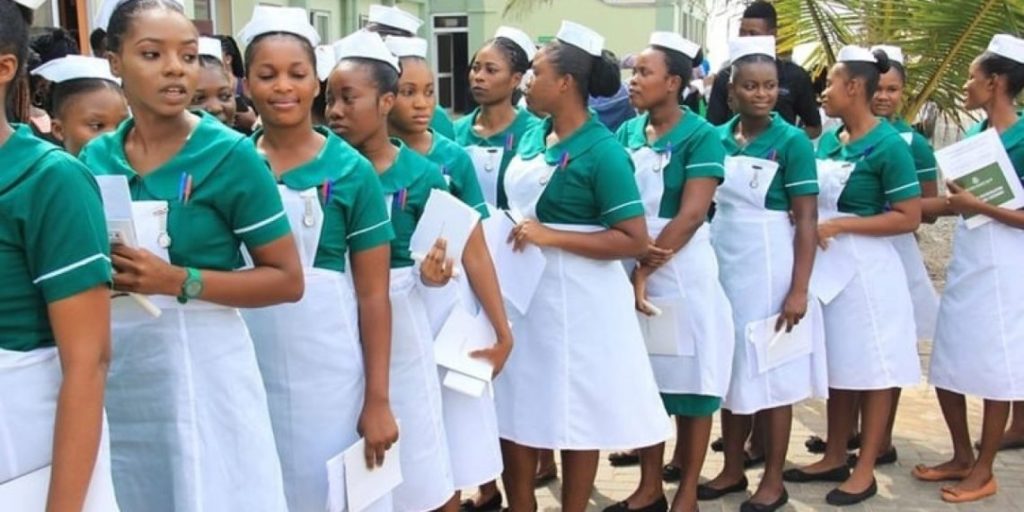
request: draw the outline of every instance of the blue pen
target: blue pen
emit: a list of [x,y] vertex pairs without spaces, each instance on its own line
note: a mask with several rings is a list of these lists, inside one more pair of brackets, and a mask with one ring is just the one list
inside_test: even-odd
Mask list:
[[184,201],[185,195],[185,190],[187,182],[187,173],[183,172],[179,181],[179,185],[178,202],[180,203]]

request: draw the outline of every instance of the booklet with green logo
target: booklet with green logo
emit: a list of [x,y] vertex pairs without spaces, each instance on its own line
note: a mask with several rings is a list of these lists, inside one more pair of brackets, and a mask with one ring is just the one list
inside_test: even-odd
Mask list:
[[[946,179],[953,181],[986,203],[1004,208],[1017,209],[1024,207],[1024,189],[996,130],[991,128],[981,133],[935,152],[935,156],[940,170]],[[991,218],[981,215],[969,215],[964,217],[967,227],[972,229],[991,221]]]

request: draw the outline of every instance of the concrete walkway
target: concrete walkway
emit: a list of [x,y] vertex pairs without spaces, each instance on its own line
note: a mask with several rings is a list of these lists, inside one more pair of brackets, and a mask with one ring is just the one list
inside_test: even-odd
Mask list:
[[[1024,511],[1024,450],[1001,452],[996,461],[996,476],[1000,489],[997,495],[983,501],[956,506],[940,501],[939,484],[918,482],[909,473],[917,463],[932,464],[948,460],[951,450],[948,434],[932,388],[923,383],[918,386],[904,390],[894,434],[899,460],[895,465],[881,467],[876,471],[880,494],[862,504],[840,509],[825,504],[824,496],[835,485],[826,483],[804,484],[786,484],[791,498],[786,511],[809,511],[842,510],[846,512],[878,511],[907,512],[930,511]],[[823,401],[810,401],[795,406],[793,427],[787,465],[803,465],[817,460],[817,456],[807,453],[803,444],[808,435],[825,433],[825,406]],[[625,498],[634,490],[639,478],[639,468],[611,468],[608,463],[604,453],[589,510],[596,511]],[[716,501],[701,503],[701,512],[737,511],[740,505],[749,495],[736,494]],[[558,481],[538,491],[540,509],[544,511],[560,510],[559,499],[560,489]],[[702,474],[702,479],[710,479],[718,473],[723,463],[722,454],[709,451]],[[981,400],[968,399],[972,437],[977,439],[981,424]],[[747,471],[751,492],[755,489],[762,472],[761,467]],[[922,368],[926,369],[931,345],[922,344]],[[676,491],[675,484],[666,488],[670,502]],[[712,439],[719,436],[717,421]]]

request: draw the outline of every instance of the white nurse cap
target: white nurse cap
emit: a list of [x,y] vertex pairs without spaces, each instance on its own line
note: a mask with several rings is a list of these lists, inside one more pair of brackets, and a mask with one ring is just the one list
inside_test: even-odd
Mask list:
[[379,34],[363,29],[355,32],[333,44],[336,62],[349,58],[360,58],[380,61],[388,64],[400,72],[399,60],[390,51]]
[[212,57],[223,62],[223,51],[221,41],[215,38],[203,36],[199,38],[198,47],[198,52],[200,56],[207,56]]
[[569,21],[562,21],[561,27],[556,36],[559,41],[579,48],[594,56],[600,57],[604,48],[605,38],[595,31],[587,27],[577,23]]
[[729,42],[729,59],[734,62],[743,57],[754,55],[764,55],[772,58],[776,58],[776,42],[774,36],[747,36],[735,38]]
[[32,10],[34,10],[41,6],[46,0],[14,0],[14,3],[22,5]]
[[992,39],[987,49],[987,51],[1010,59],[1020,63],[1024,63],[1024,40],[1007,34],[996,34]]
[[536,53],[537,49],[530,36],[523,31],[512,27],[504,26],[500,26],[493,37],[507,39],[513,42],[525,52],[528,61],[532,61]]
[[320,81],[326,81],[336,65],[337,61],[333,47],[329,45],[318,45],[314,50],[316,61],[316,71]]
[[701,48],[699,45],[674,32],[660,31],[652,32],[649,39],[649,45],[667,48],[681,53],[692,59],[696,57]]
[[871,46],[871,51],[881,50],[886,54],[889,60],[901,64],[905,64],[905,59],[901,48],[893,45],[877,45],[872,47]]
[[428,43],[424,38],[413,37],[387,36],[384,40],[386,46],[393,55],[399,58],[410,57],[427,58]]
[[423,21],[414,15],[397,7],[380,5],[375,4],[369,6],[368,22],[386,26],[402,30],[413,34],[417,33]]
[[120,85],[121,81],[112,74],[108,60],[99,58],[79,55],[69,55],[64,57],[52,60],[34,69],[30,74],[42,77],[51,82],[57,83],[79,79],[103,79]]
[[[110,19],[117,8],[129,0],[104,0],[93,21],[93,28],[106,30],[108,27]],[[176,4],[183,10],[185,6],[183,0],[168,0]],[[38,4],[40,2],[34,2]]]
[[860,62],[877,63],[877,60],[870,50],[859,46],[849,45],[843,47],[839,52],[837,60],[840,62]]
[[313,46],[319,44],[319,35],[309,22],[307,10],[297,7],[284,7],[257,5],[249,22],[243,27],[239,33],[240,42],[244,45],[248,45],[259,36],[270,33],[288,33],[304,38]]

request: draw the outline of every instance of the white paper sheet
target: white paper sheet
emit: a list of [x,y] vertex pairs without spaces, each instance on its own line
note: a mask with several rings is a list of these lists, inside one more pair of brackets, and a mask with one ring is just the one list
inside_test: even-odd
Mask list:
[[400,456],[400,439],[386,452],[383,466],[377,467],[372,470],[367,468],[365,458],[365,441],[361,439],[340,454],[327,461],[326,466],[328,478],[328,512],[359,512],[366,509],[384,497],[402,483]]
[[852,280],[856,272],[856,261],[849,245],[849,241],[841,238],[830,240],[828,249],[824,251],[818,247],[809,286],[810,292],[825,304],[830,304]]
[[[1024,190],[999,136],[995,129],[992,128],[935,152],[937,164],[946,179],[955,181],[984,202],[1009,209],[1019,209],[1024,207]],[[981,215],[975,215],[964,218],[967,227],[972,229],[991,221],[991,218]]]
[[454,370],[447,370],[443,379],[442,384],[448,388],[474,398],[480,397],[483,393],[488,385],[488,381],[466,375]]
[[790,361],[810,354],[812,349],[812,327],[809,319],[805,319],[796,325],[791,332],[787,333],[784,329],[776,332],[775,328],[779,315],[777,314],[765,319],[748,323],[746,327],[746,336],[748,341],[754,345],[757,361],[758,373],[764,373]]
[[683,299],[670,299],[648,298],[648,301],[659,314],[652,317],[640,312],[636,312],[648,353],[652,355],[681,356],[693,356],[695,352],[695,342],[690,325],[690,320]]
[[542,277],[546,264],[546,258],[540,248],[529,243],[523,252],[514,252],[512,244],[506,241],[516,224],[510,217],[517,218],[515,213],[492,209],[489,218],[483,221],[484,234],[494,262],[503,297],[521,314],[526,314]]
[[[48,465],[40,469],[10,481],[0,484],[0,509],[21,512],[44,512],[46,508],[52,466]],[[105,478],[100,474],[94,475],[87,494],[83,512],[115,512],[119,510],[114,494],[109,472],[109,467],[105,467],[107,474]]]
[[457,266],[461,266],[462,255],[469,238],[480,217],[480,213],[445,191],[434,189],[430,194],[422,215],[410,240],[410,252],[420,257],[426,257],[438,238],[443,237],[447,242],[446,257],[454,260]]
[[123,244],[133,247],[137,246],[137,240],[133,214],[132,200],[126,177],[119,175],[111,176],[97,176],[96,180],[100,190],[104,208],[104,213],[107,221],[108,237],[111,243]]
[[455,307],[435,338],[434,349],[436,365],[454,370],[466,375],[489,383],[494,369],[488,361],[470,356],[471,352],[493,346],[498,338],[483,310],[474,316],[461,307]]

